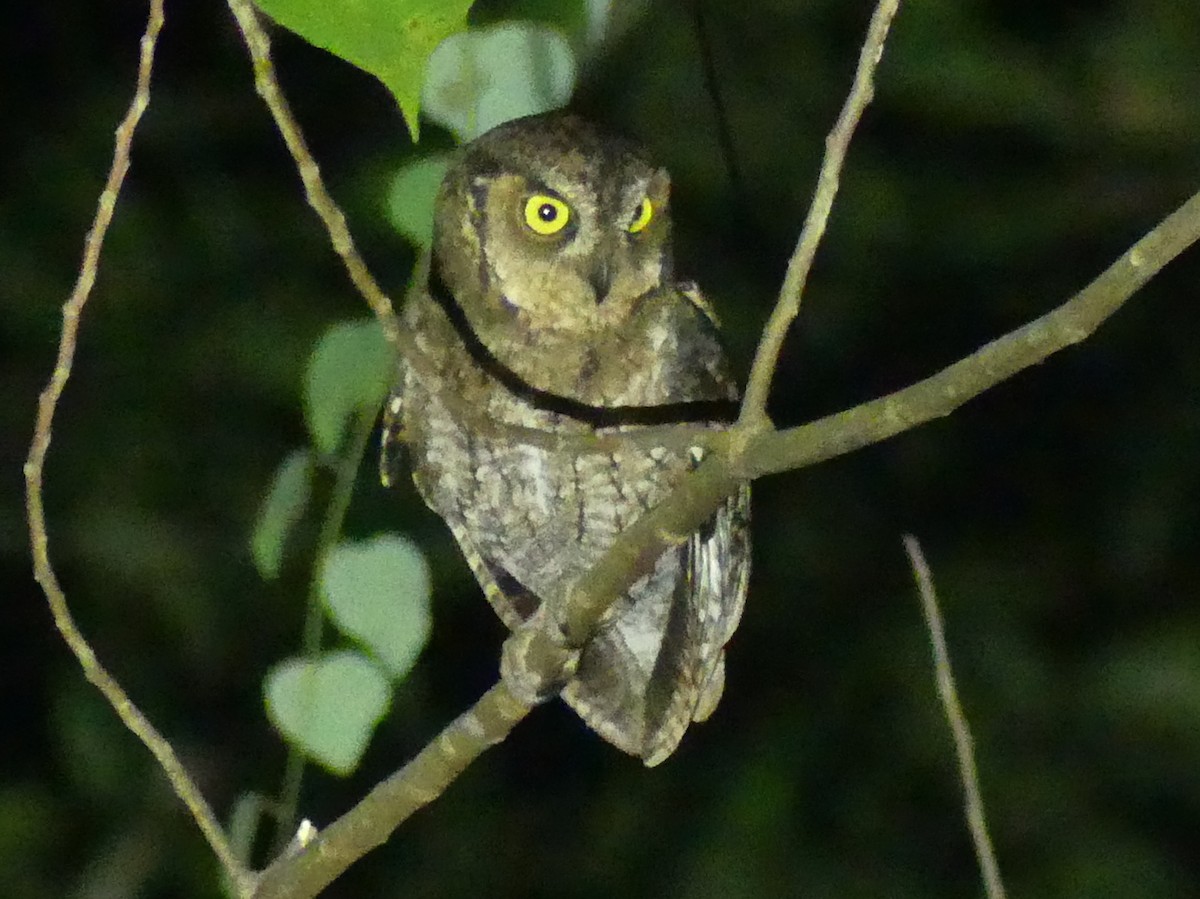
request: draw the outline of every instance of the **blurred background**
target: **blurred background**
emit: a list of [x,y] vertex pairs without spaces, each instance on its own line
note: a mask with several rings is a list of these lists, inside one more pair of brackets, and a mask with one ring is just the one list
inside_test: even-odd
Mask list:
[[[1087,341],[983,395],[951,417],[825,465],[760,481],[754,506],[755,566],[746,615],[730,650],[727,692],[714,718],[690,731],[675,758],[649,772],[592,735],[558,702],[541,709],[327,892],[329,896],[956,897],[980,894],[948,732],[936,699],[927,639],[900,535],[919,535],[935,575],[1001,868],[1013,897],[1200,897],[1200,357],[1197,345],[1200,251],[1193,247]],[[263,714],[262,675],[299,646],[308,573],[302,554],[268,585],[251,564],[248,537],[279,459],[307,441],[300,405],[300,372],[323,329],[365,313],[301,194],[294,168],[252,86],[245,52],[224,3],[169,3],[150,109],[142,126],[48,457],[47,502],[53,558],[74,610],[97,652],[180,753],[223,818],[244,791],[277,792],[287,750]],[[1200,185],[1200,6],[1185,0],[921,1],[901,11],[773,394],[771,412],[781,426],[799,423],[910,384],[1068,298]],[[6,897],[219,897],[216,863],[152,761],[78,672],[30,575],[20,469],[83,241],[110,158],[112,131],[131,98],[143,3],[8,4],[0,15],[0,111],[0,585],[0,864]],[[715,302],[744,373],[803,218],[826,135],[845,96],[870,8],[866,2],[706,3],[706,23],[741,179],[724,164],[690,3],[616,4],[626,23],[580,65],[574,108],[641,141],[673,172],[678,271],[696,278]],[[492,683],[502,632],[445,529],[407,486],[385,493],[367,456],[346,524],[350,535],[400,528],[426,551],[434,575],[433,637],[353,777],[308,771],[300,811],[320,825],[334,819]],[[398,298],[415,255],[383,210],[390,178],[415,153],[390,95],[371,77],[277,29],[275,51],[284,87],[376,277]],[[561,3],[479,0],[472,21],[561,16]],[[420,150],[450,147],[450,134],[427,123]]]

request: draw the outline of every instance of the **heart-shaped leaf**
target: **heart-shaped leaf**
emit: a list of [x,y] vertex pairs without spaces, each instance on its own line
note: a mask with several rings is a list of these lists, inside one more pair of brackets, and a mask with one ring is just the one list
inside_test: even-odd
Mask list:
[[379,78],[396,98],[414,141],[419,133],[418,114],[427,61],[434,48],[448,36],[467,27],[466,17],[473,0],[356,0],[352,3],[334,3],[327,0],[256,0],[259,6],[276,21],[313,44],[329,51]]
[[385,666],[394,679],[402,678],[411,668],[428,640],[431,624],[429,607],[430,581],[428,566],[418,548],[399,534],[385,534],[368,541],[342,542],[332,549],[321,568],[321,590],[330,614],[339,629],[368,647]]
[[387,211],[392,224],[405,236],[424,249],[428,249],[432,244],[435,199],[451,158],[451,154],[435,154],[414,160],[400,169],[393,178],[387,199]]
[[430,58],[422,100],[427,116],[453,131],[461,140],[468,140],[505,121],[564,106],[570,98],[575,83],[576,67],[574,55],[567,40],[556,30],[532,23],[513,22],[456,34],[442,42]]
[[323,454],[331,454],[337,451],[346,436],[348,422],[358,413],[374,413],[381,404],[391,381],[393,356],[378,322],[371,318],[335,324],[322,336],[309,359],[304,378],[304,403],[306,420],[316,448]]
[[387,679],[372,661],[357,651],[341,651],[327,654],[315,660],[295,658],[279,663],[268,673],[265,683],[265,699],[268,716],[288,741],[316,762],[336,774],[347,775],[356,767],[376,726],[389,708],[390,690]]

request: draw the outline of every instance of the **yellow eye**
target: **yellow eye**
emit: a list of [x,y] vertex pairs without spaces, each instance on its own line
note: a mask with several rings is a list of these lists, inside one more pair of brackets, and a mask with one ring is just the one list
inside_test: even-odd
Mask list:
[[542,235],[553,235],[562,230],[570,221],[570,210],[566,203],[554,197],[542,194],[534,194],[525,202],[524,215],[527,226],[536,233]]
[[629,233],[636,234],[643,230],[649,223],[653,216],[653,207],[651,201],[647,198],[643,198],[636,207],[634,214],[633,220],[628,229]]

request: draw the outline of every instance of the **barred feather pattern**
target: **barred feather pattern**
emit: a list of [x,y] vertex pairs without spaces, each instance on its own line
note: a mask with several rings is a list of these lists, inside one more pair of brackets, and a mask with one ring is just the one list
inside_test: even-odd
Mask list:
[[[442,395],[446,390],[497,422],[561,432],[631,430],[637,426],[595,429],[512,394],[482,371],[458,341],[442,309],[420,290],[406,306],[405,322],[418,338],[427,370],[402,363],[396,389],[388,404],[382,440],[385,481],[392,478],[399,444],[407,444],[419,493],[449,526],[493,608],[511,630],[519,626],[544,602],[561,604],[569,589],[637,518],[664,498],[698,458],[662,447],[573,455],[483,435],[455,417]],[[591,728],[614,745],[654,766],[672,754],[692,720],[705,720],[718,703],[724,685],[724,648],[741,618],[749,571],[749,488],[744,487],[720,507],[705,527],[668,552],[613,605],[582,653],[576,674],[560,694]],[[735,397],[709,319],[685,291],[674,292],[644,332],[661,364],[651,371],[631,372],[620,391],[606,398],[612,406]],[[680,366],[680,346],[705,364]]]

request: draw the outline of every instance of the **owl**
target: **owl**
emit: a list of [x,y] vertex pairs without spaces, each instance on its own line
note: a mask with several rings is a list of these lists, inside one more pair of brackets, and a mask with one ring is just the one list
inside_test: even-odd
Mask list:
[[[604,134],[575,115],[552,113],[507,122],[464,146],[436,196],[433,246],[402,311],[402,324],[415,338],[421,361],[403,360],[384,417],[381,463],[385,485],[396,478],[400,445],[407,447],[417,491],[452,531],[488,600],[508,628],[516,629],[544,604],[551,613],[625,528],[664,498],[701,456],[701,450],[628,442],[611,451],[568,448],[519,436],[612,434],[679,422],[722,424],[736,413],[736,395],[712,315],[694,285],[673,280],[668,175],[631,142]],[[709,717],[724,690],[724,649],[741,617],[749,572],[748,487],[719,507],[703,528],[669,551],[607,611],[560,695],[601,737],[651,766],[673,753],[689,723]],[[516,426],[525,431],[479,426],[481,421]]]

